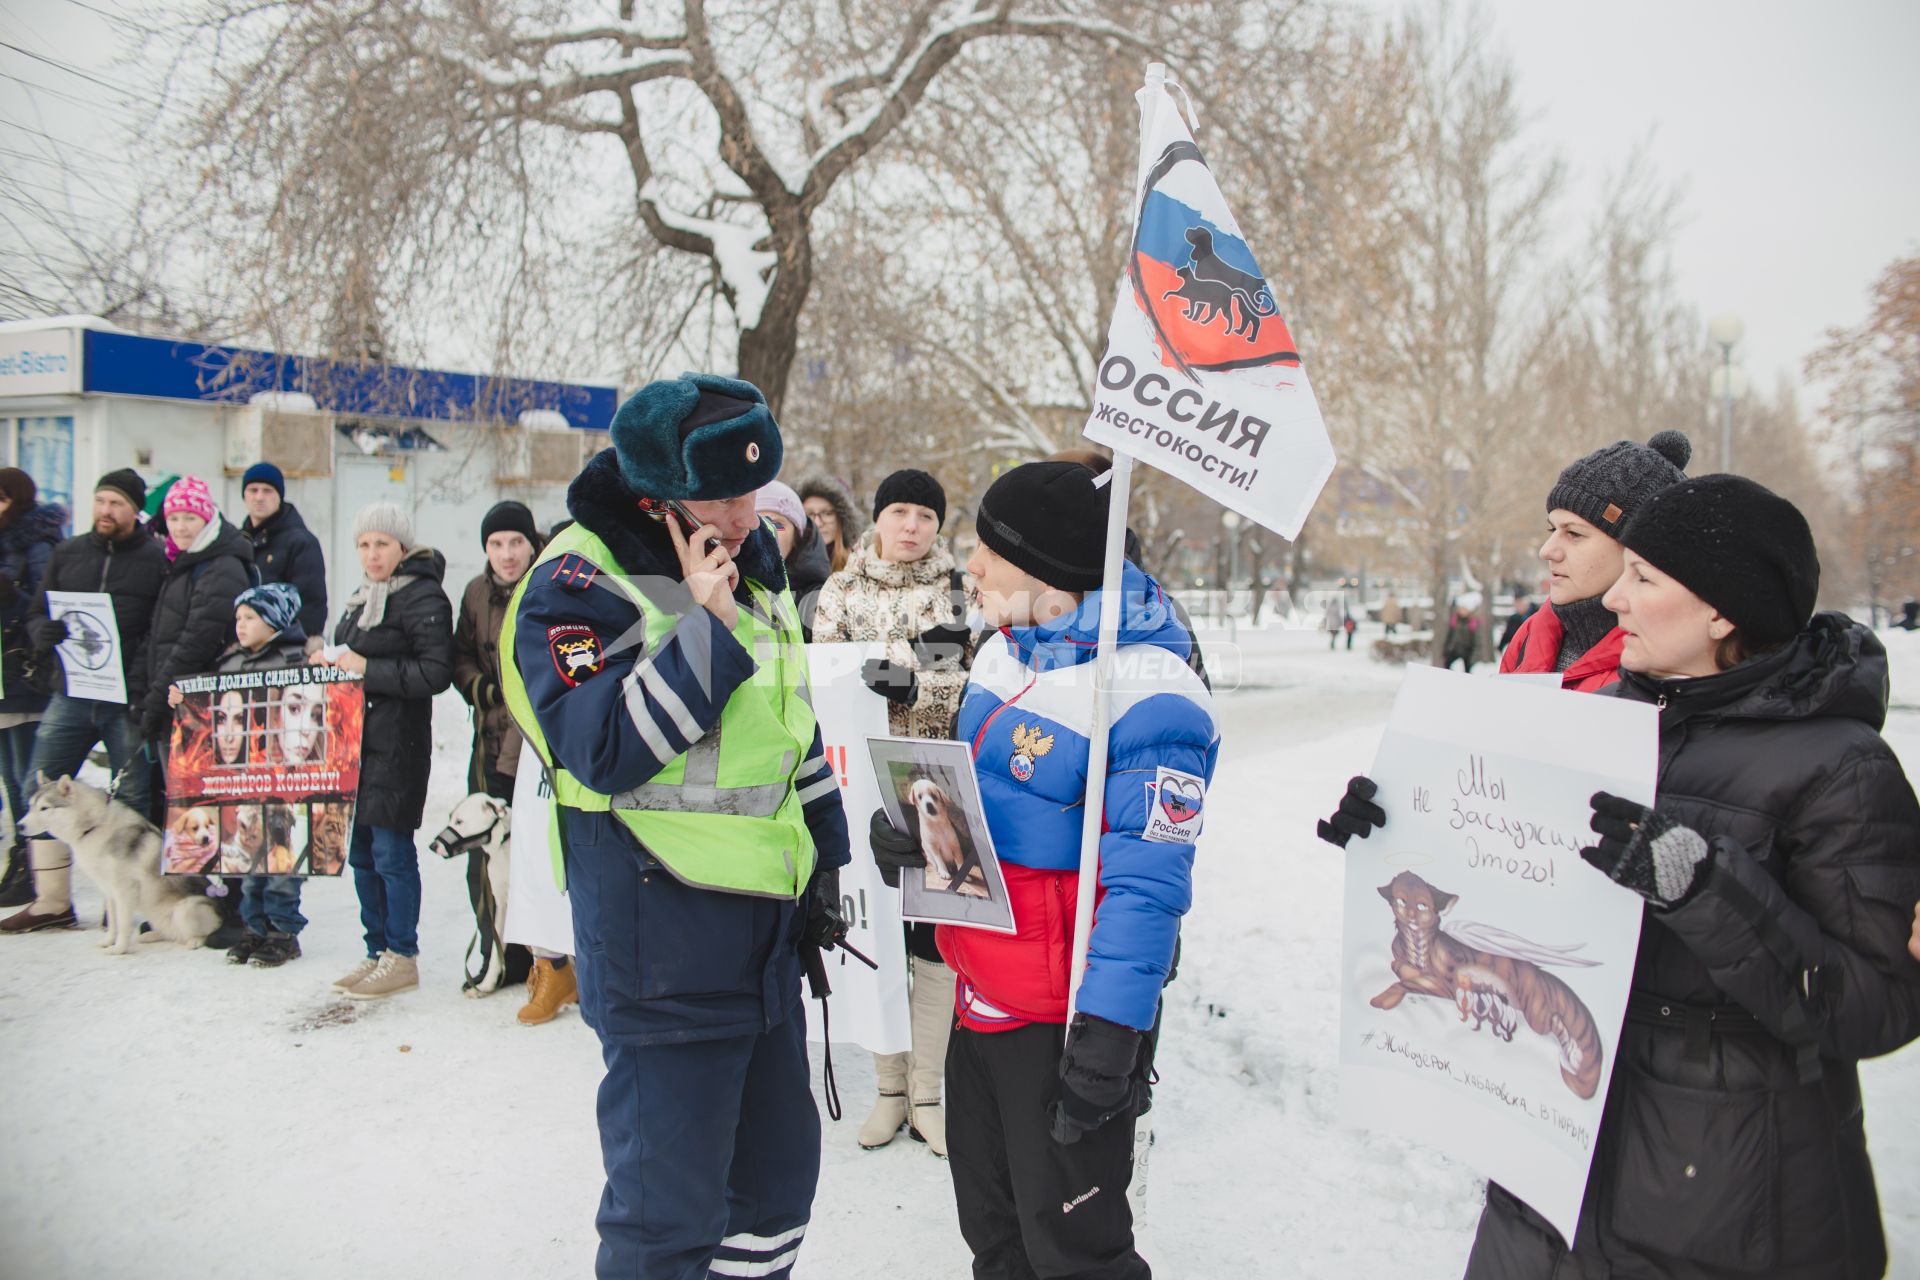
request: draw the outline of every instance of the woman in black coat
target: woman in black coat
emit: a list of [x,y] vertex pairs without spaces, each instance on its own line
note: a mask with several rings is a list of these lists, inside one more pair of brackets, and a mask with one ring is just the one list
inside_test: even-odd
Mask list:
[[251,543],[221,516],[205,483],[191,475],[181,477],[170,489],[161,509],[168,529],[165,545],[169,563],[153,612],[147,652],[148,674],[142,724],[144,735],[158,753],[166,750],[172,718],[168,690],[178,678],[212,671],[219,655],[233,639],[234,599],[253,584]]
[[366,710],[362,736],[361,775],[349,850],[369,958],[334,984],[352,998],[377,998],[419,985],[417,966],[420,881],[414,835],[422,820],[432,760],[432,698],[452,683],[452,606],[442,586],[446,561],[435,549],[415,546],[411,518],[396,504],[378,501],[360,510],[354,521],[354,538],[366,581],[350,597],[333,635],[334,644],[316,658],[364,676]]
[[1622,533],[1627,569],[1604,599],[1626,633],[1619,695],[1661,708],[1657,808],[1595,796],[1593,828],[1602,838],[1582,856],[1650,903],[1609,1096],[1571,1255],[1545,1221],[1498,1186],[1491,1187],[1467,1273],[1470,1278],[1601,1276],[1863,1280],[1884,1274],[1886,1257],[1855,1064],[1920,1038],[1920,965],[1906,949],[1913,903],[1920,894],[1920,807],[1896,757],[1879,735],[1889,691],[1885,650],[1869,630],[1836,613],[1811,616],[1820,572],[1808,524],[1791,504],[1744,478],[1712,476],[1680,481],[1655,496]]

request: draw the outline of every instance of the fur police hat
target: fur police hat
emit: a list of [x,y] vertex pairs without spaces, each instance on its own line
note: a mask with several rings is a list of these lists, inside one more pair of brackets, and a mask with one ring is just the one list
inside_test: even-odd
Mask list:
[[1763,646],[1789,640],[1805,626],[1815,606],[1821,576],[1816,547],[1808,522],[1792,503],[1746,477],[1722,474],[1682,480],[1653,495],[1620,536],[1624,545],[1711,605],[1749,639]]
[[654,381],[634,393],[617,411],[610,428],[622,479],[636,495],[650,498],[703,501],[724,500],[757,491],[778,476],[783,456],[781,437],[763,394],[749,382],[714,375],[688,372],[675,379]]

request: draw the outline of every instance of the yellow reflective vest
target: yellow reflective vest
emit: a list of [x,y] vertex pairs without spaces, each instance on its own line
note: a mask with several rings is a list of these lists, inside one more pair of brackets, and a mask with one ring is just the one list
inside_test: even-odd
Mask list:
[[[549,773],[557,808],[611,812],[681,882],[715,891],[798,900],[812,875],[816,855],[795,783],[807,761],[817,727],[807,684],[807,662],[795,604],[785,588],[775,594],[750,581],[751,606],[741,606],[731,634],[756,661],[756,673],[732,693],[716,726],[644,783],[616,795],[594,791],[558,765],[532,706],[514,654],[518,617],[525,590],[535,576],[531,567],[512,592],[500,639],[502,684],[506,705]],[[658,643],[671,634],[678,620],[629,583],[603,540],[577,522],[552,539],[536,565],[574,552],[600,569],[591,589],[618,590],[641,615],[645,637]],[[643,685],[658,678],[643,654],[625,680]],[[556,882],[565,888],[564,861],[558,837],[552,841]]]

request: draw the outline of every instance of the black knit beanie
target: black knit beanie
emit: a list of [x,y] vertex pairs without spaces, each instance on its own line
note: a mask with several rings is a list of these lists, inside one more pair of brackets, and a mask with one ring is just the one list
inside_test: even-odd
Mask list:
[[1546,510],[1565,509],[1617,540],[1632,517],[1652,495],[1681,478],[1692,453],[1690,442],[1683,432],[1666,429],[1654,435],[1645,446],[1624,439],[1594,452],[1563,469],[1547,498]]
[[876,490],[872,513],[876,520],[883,509],[895,503],[909,503],[923,506],[935,511],[937,524],[943,524],[946,512],[946,495],[938,480],[927,472],[913,469],[904,469],[895,472],[884,479]]
[[530,544],[539,545],[540,539],[537,526],[529,508],[516,500],[504,500],[491,507],[481,521],[480,532],[483,549],[490,535],[500,532],[517,532],[522,534]]
[[1681,480],[1649,498],[1620,537],[1624,545],[1712,606],[1751,641],[1764,645],[1786,641],[1798,633],[1814,612],[1821,570],[1813,537],[1806,519],[1792,503],[1745,477],[1722,474]]
[[1100,589],[1110,490],[1091,469],[1075,461],[1025,463],[1006,472],[988,488],[975,518],[981,543],[1030,575],[1060,590],[1083,592]]
[[137,513],[145,509],[147,498],[147,486],[138,473],[128,467],[107,473],[101,477],[95,487],[95,491],[108,490],[115,492],[127,499]]

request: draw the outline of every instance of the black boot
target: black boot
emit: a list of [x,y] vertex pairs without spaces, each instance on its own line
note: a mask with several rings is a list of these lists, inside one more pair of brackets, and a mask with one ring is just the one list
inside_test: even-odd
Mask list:
[[269,936],[249,930],[240,940],[226,950],[226,959],[230,964],[245,965],[267,942]]
[[294,935],[275,931],[269,932],[259,946],[255,948],[251,956],[250,965],[257,967],[278,967],[290,960],[300,958],[301,952],[297,939]]
[[34,901],[35,896],[28,853],[26,845],[16,843],[9,852],[4,875],[0,875],[0,908],[13,908],[27,905]]

